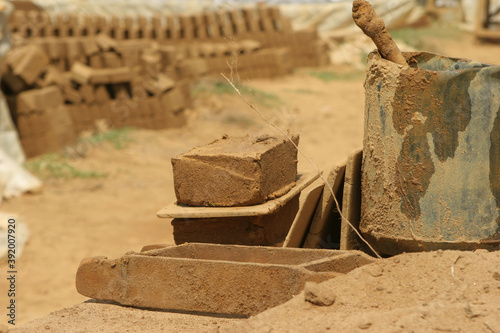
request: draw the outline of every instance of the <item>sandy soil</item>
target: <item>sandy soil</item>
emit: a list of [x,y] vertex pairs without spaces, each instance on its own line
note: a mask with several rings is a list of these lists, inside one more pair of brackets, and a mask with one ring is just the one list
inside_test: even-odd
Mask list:
[[[31,231],[31,238],[18,265],[18,295],[17,324],[22,324],[51,312],[83,302],[87,299],[77,293],[74,284],[76,270],[82,258],[103,255],[114,258],[148,244],[173,242],[170,221],[158,219],[155,214],[163,206],[174,201],[171,157],[225,135],[276,133],[236,95],[199,93],[185,128],[160,131],[135,130],[131,135],[133,141],[124,149],[119,150],[108,144],[89,148],[89,156],[74,163],[78,169],[105,172],[110,175],[106,178],[47,182],[42,194],[25,196],[7,201],[1,207],[2,211],[21,214]],[[396,259],[409,264],[399,267],[395,257],[373,267],[384,267],[384,273],[377,284],[371,280],[362,285],[355,276],[362,276],[364,271],[354,272],[342,279],[342,290],[334,307],[349,308],[341,294],[351,290],[355,307],[348,316],[336,315],[335,320],[355,320],[344,327],[353,331],[368,329],[375,331],[391,322],[392,331],[410,331],[421,326],[421,319],[436,311],[431,317],[434,323],[447,316],[455,321],[452,311],[462,311],[463,327],[447,320],[443,325],[427,326],[421,331],[466,331],[480,327],[485,332],[500,332],[500,322],[493,316],[500,311],[498,254],[445,252],[442,256],[433,254],[403,255]],[[256,90],[253,99],[264,115],[283,128],[301,134],[300,148],[322,169],[327,170],[362,144],[364,99],[363,75],[346,80],[323,81],[311,75],[309,70],[303,69],[288,77],[271,80],[254,80],[244,83]],[[470,35],[461,40],[438,41],[438,53],[498,64],[499,45],[476,45]],[[326,320],[329,308],[319,310],[318,314],[299,297],[271,313],[275,316],[297,316],[303,309],[308,314],[293,321],[302,324],[311,317],[319,330],[338,331],[333,319]],[[249,331],[253,328],[270,328],[273,315],[263,314],[247,322],[242,330]],[[221,325],[216,319],[203,317],[191,327],[187,324],[172,331],[203,331],[199,328],[206,323],[214,329]],[[449,268],[460,255],[465,259],[461,262],[463,280],[453,286]],[[6,304],[7,281],[3,278],[0,282],[0,304]],[[418,295],[420,290],[433,290],[418,303],[408,299],[409,295]],[[276,320],[275,331],[294,331],[294,327]],[[260,104],[258,92],[265,92],[279,98],[268,98],[264,106]],[[433,280],[436,267],[441,267],[444,281]],[[303,157],[299,157],[299,169],[311,168]],[[189,319],[180,319],[169,313],[169,321],[189,323]],[[344,73],[353,69],[333,66],[332,70]],[[52,322],[59,320],[67,314],[51,314]],[[34,332],[33,323],[18,332]],[[390,295],[379,300],[373,298],[375,293]],[[377,304],[384,313],[379,316],[373,309]],[[406,288],[398,288],[395,281],[403,281]],[[454,299],[449,308],[444,297]],[[469,321],[478,322],[475,326],[468,326]],[[148,319],[149,311],[145,311],[144,318]],[[401,324],[395,319],[402,315]],[[475,272],[473,280],[467,276]],[[387,273],[386,266],[393,270]],[[385,304],[390,297],[390,305]]]

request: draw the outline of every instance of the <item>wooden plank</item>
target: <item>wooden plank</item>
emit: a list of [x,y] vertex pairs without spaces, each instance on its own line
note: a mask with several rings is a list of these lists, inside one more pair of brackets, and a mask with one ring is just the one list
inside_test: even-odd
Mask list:
[[[335,222],[339,220],[340,216],[336,206],[334,198],[328,186],[325,186],[317,207],[306,238],[303,247],[308,248],[319,248],[332,247],[327,245],[328,242],[332,242],[332,231],[335,227]],[[346,164],[346,162],[343,162],[332,168],[326,179],[333,191],[341,208],[342,201],[341,195],[344,183],[344,179]]]
[[283,244],[283,247],[293,247],[297,248],[301,247],[310,223],[318,203],[321,194],[325,185],[323,179],[318,179],[303,190],[301,192],[299,199],[299,210],[291,226],[287,236]]
[[318,173],[311,172],[299,174],[295,186],[288,192],[284,195],[276,199],[268,201],[259,205],[236,207],[198,207],[182,205],[176,203],[169,205],[162,209],[156,215],[161,218],[206,218],[227,217],[250,216],[258,216],[271,214],[290,200],[306,187],[319,177]]
[[362,154],[362,150],[360,149],[350,155],[347,162],[345,178],[342,211],[343,218],[341,224],[340,245],[340,249],[354,249],[359,250],[364,249],[363,244],[361,240],[353,229],[354,228],[359,231],[360,214],[361,206],[361,176]]

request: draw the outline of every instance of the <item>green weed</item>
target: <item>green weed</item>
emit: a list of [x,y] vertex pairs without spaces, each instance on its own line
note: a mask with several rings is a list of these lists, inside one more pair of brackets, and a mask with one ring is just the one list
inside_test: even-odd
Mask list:
[[25,165],[27,169],[42,179],[65,179],[80,178],[84,179],[97,178],[102,178],[107,177],[107,173],[102,173],[98,171],[90,171],[80,170],[75,167],[65,158],[58,154],[46,154],[28,161]]
[[[191,92],[194,97],[200,96],[203,93],[207,93],[213,95],[233,95],[237,94],[233,87],[227,81],[220,79],[210,79],[201,81],[194,85]],[[264,91],[252,88],[246,85],[236,85],[241,94],[253,102],[268,107],[276,106],[282,102],[278,96]]]
[[122,149],[126,147],[129,143],[133,141],[129,135],[133,128],[129,127],[119,129],[111,129],[105,132],[100,133],[93,135],[89,137],[80,139],[80,143],[87,144],[94,146],[107,142],[113,145],[117,149]]
[[325,82],[338,81],[347,81],[356,80],[361,78],[365,75],[362,71],[342,72],[336,72],[327,70],[323,70],[321,71],[310,71],[309,74]]
[[406,28],[391,30],[390,33],[397,43],[398,40],[411,47],[418,50],[425,49],[429,45],[428,39],[455,39],[460,38],[462,34],[460,30],[455,28],[451,26],[445,26],[434,23],[426,27],[418,28]]

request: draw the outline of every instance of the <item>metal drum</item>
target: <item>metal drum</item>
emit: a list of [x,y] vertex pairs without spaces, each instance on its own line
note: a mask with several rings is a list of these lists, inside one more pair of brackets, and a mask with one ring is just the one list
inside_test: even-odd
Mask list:
[[490,65],[464,59],[455,59],[424,52],[404,53],[411,67],[404,67],[381,58],[377,51],[369,55],[366,82],[365,128],[362,173],[362,197],[360,230],[375,248],[382,253],[391,255],[403,252],[442,249],[453,249],[500,248],[500,66]]

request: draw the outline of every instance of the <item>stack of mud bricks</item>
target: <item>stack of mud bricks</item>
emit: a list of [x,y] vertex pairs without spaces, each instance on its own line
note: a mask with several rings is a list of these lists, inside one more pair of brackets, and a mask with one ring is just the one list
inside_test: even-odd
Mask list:
[[[172,220],[174,239],[177,244],[191,242],[249,245],[277,245],[284,240],[299,208],[298,196],[285,203],[273,213],[254,216],[240,216],[237,212],[244,206],[257,205],[281,196],[289,191],[295,183],[297,174],[297,149],[286,137],[261,136],[257,137],[244,136],[246,137],[226,137],[203,146],[197,147],[172,159],[175,195],[179,204],[202,207],[224,207],[237,213],[230,217],[203,217],[203,214],[197,214],[198,218],[177,218]],[[292,139],[298,145],[298,135]]]
[[[102,33],[94,36],[78,37],[44,37],[32,38],[27,45],[14,48],[7,54],[6,61],[2,70],[2,90],[6,96],[24,148],[28,157],[54,151],[74,142],[77,135],[83,131],[93,129],[97,120],[104,119],[115,129],[129,126],[141,128],[158,129],[182,126],[185,122],[184,109],[190,105],[189,82],[181,78],[175,62],[175,49],[155,45],[150,41],[141,39],[118,41]],[[47,120],[51,127],[45,127]],[[41,140],[42,134],[48,137]]]
[[[55,36],[61,37],[80,36],[93,36],[100,33],[105,34],[117,40],[136,39],[150,39],[166,45],[185,45],[214,43],[209,49],[216,49],[210,53],[204,52],[191,52],[191,58],[197,57],[215,62],[214,58],[219,58],[217,66],[208,66],[211,73],[211,67],[219,74],[219,64],[223,64],[226,71],[228,58],[233,56],[235,52],[224,52],[223,44],[250,39],[261,43],[261,49],[248,53],[244,53],[247,63],[254,64],[254,69],[262,68],[262,58],[274,64],[265,67],[280,67],[275,74],[261,70],[261,75],[266,76],[280,75],[284,72],[290,72],[293,67],[306,66],[321,66],[329,63],[326,45],[319,37],[316,31],[293,31],[290,19],[283,16],[277,6],[267,6],[261,2],[257,6],[230,10],[220,10],[191,15],[166,15],[156,14],[151,17],[141,16],[132,17],[102,16],[54,15],[50,16],[46,13],[29,11],[15,11],[9,24],[11,32],[24,39]],[[283,57],[288,57],[288,61],[283,62]],[[252,58],[255,53],[257,60]],[[257,55],[262,51],[264,55]]]

